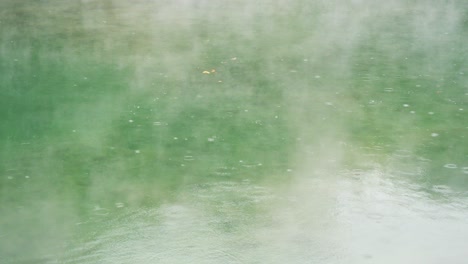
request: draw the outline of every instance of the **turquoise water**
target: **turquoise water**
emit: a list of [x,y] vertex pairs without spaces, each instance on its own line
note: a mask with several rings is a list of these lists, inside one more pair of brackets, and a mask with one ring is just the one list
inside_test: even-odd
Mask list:
[[366,1],[131,1],[2,1],[0,5],[0,263],[405,263],[465,263],[468,231],[468,82],[467,75],[468,7],[464,1],[396,1],[389,3]]

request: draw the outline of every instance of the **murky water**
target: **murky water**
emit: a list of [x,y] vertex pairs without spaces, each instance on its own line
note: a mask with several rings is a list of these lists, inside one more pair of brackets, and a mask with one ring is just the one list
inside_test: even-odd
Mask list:
[[468,256],[468,67],[468,7],[465,1],[243,1],[114,1],[24,1],[2,0],[0,10],[0,263],[465,263]]

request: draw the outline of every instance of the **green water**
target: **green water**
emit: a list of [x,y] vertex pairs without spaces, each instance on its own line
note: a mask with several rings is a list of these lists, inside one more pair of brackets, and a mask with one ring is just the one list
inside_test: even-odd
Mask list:
[[323,1],[257,1],[129,1],[117,0],[95,1],[24,1],[2,0],[0,10],[0,263],[465,263],[468,255],[468,54],[468,6],[465,0],[439,1]]

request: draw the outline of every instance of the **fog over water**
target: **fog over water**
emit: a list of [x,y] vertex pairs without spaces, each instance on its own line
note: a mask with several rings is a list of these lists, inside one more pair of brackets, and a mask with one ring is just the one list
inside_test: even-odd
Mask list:
[[465,263],[468,256],[468,69],[468,2],[461,0],[444,1],[296,0],[170,1],[138,0],[24,1],[2,0],[0,10],[0,263],[439,263]]

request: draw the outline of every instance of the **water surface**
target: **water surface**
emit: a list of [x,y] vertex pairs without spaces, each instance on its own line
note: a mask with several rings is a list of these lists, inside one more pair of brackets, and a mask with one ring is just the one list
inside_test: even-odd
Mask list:
[[464,1],[394,1],[390,3],[367,1],[131,1],[52,1],[22,2],[7,0],[0,2],[0,228],[0,258],[2,263],[445,263],[464,263],[467,254],[468,218],[468,84],[467,75],[468,7]]

